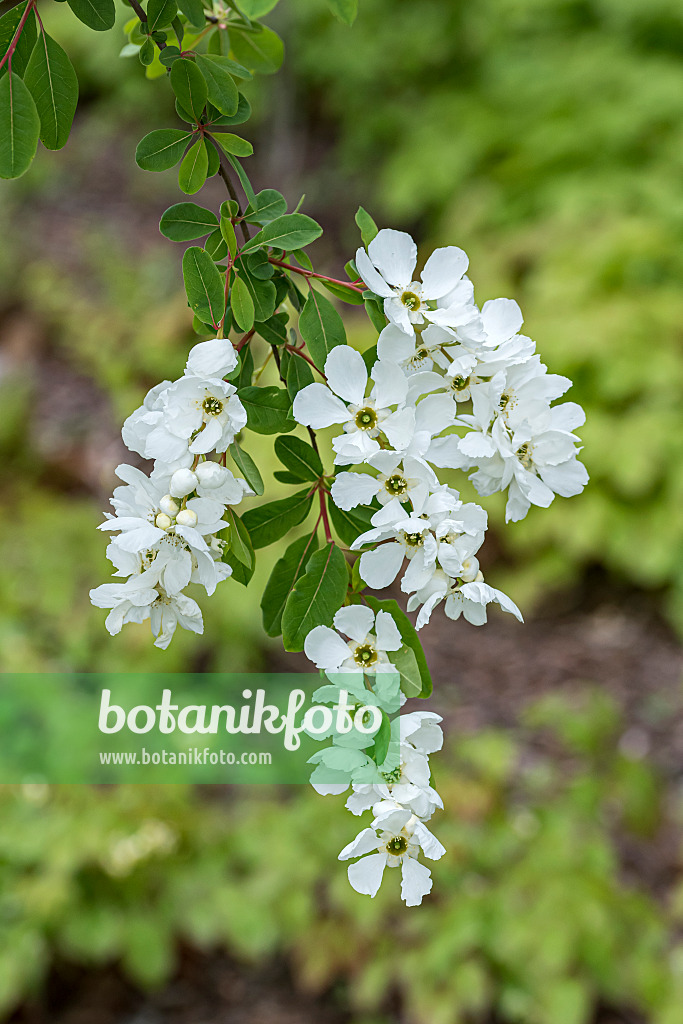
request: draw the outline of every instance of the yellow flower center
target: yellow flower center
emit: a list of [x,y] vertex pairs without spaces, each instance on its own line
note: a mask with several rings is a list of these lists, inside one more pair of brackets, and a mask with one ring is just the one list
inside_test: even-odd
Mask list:
[[355,419],[356,426],[362,430],[369,430],[374,428],[377,423],[377,415],[374,409],[368,407],[364,407],[357,412]]

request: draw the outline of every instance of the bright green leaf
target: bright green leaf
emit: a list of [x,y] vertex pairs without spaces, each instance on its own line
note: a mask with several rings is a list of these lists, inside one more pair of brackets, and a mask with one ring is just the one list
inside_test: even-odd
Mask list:
[[345,24],[351,26],[356,18],[358,11],[358,0],[327,0],[328,5],[336,17]]
[[147,20],[148,30],[150,33],[164,28],[170,26],[177,13],[177,6],[175,0],[149,0],[147,7]]
[[243,514],[243,521],[249,532],[253,546],[256,549],[270,545],[284,536],[307,517],[313,501],[313,495],[307,488],[285,498],[250,509]]
[[287,214],[273,220],[258,232],[243,248],[244,253],[263,245],[286,250],[302,248],[322,235],[322,228],[311,218],[303,214]]
[[253,154],[253,147],[251,143],[244,139],[232,133],[212,132],[212,137],[225,153],[242,158],[248,157]]
[[360,230],[363,244],[366,248],[379,232],[376,224],[372,217],[365,211],[363,207],[359,207],[354,219]]
[[159,229],[164,236],[174,241],[189,241],[207,235],[217,227],[218,220],[215,214],[209,210],[190,202],[176,204],[165,211],[160,220]]
[[235,321],[238,327],[243,331],[249,331],[252,327],[254,323],[254,304],[248,288],[245,282],[241,277],[237,276],[233,281],[230,296],[230,307]]
[[239,390],[238,395],[246,410],[248,419],[247,426],[258,433],[264,434],[285,433],[293,430],[297,424],[287,416],[291,409],[291,400],[286,390],[273,386],[261,387],[249,386]]
[[190,308],[203,322],[218,325],[223,316],[225,305],[224,285],[223,280],[210,255],[201,247],[193,246],[188,248],[184,254],[182,263],[184,280]]
[[186,131],[177,129],[161,129],[153,131],[144,137],[137,146],[135,158],[138,165],[145,170],[157,172],[169,169],[179,162],[182,157],[186,147],[191,138],[191,134]]
[[208,92],[208,98],[214,106],[223,114],[232,116],[237,112],[239,101],[239,92],[234,80],[230,73],[222,67],[216,60],[197,54],[196,59],[196,65],[205,79]]
[[105,31],[110,29],[114,26],[116,15],[114,0],[68,0],[69,6],[78,19],[95,31]]
[[174,62],[171,69],[170,78],[172,88],[179,102],[185,110],[192,112],[197,119],[201,116],[208,98],[208,89],[207,84],[202,73],[193,61],[185,57]]
[[322,625],[332,626],[333,617],[342,605],[347,594],[348,576],[347,564],[342,551],[331,542],[313,554],[307,564],[305,574],[298,579],[286,602],[282,618],[283,644],[287,651],[294,652],[303,650],[305,638],[315,626]]
[[264,493],[264,484],[260,473],[256,465],[250,455],[240,447],[236,441],[229,446],[229,452],[236,465],[241,472],[253,491],[259,496]]
[[342,318],[329,300],[311,287],[305,304],[299,318],[299,330],[306,343],[310,355],[316,365],[322,370],[329,352],[335,347],[347,343],[346,334]]
[[241,32],[237,30],[231,30],[230,37],[232,50],[237,60],[252,71],[262,74],[271,74],[277,71],[282,64],[284,55],[284,47],[281,39],[270,29],[260,25],[261,32]]
[[323,474],[323,467],[319,455],[311,445],[299,437],[293,436],[281,436],[276,439],[274,447],[275,455],[290,472],[301,481],[317,481]]
[[203,28],[206,22],[202,0],[177,0],[177,5],[179,9],[187,18],[191,26],[195,28]]
[[190,149],[182,161],[179,171],[179,187],[187,194],[193,194],[200,190],[206,181],[208,169],[208,156],[203,139],[198,139]]
[[0,78],[0,178],[15,178],[21,176],[29,167],[36,153],[40,129],[40,118],[30,91],[19,76],[13,72]]
[[284,555],[276,562],[261,599],[261,608],[264,628],[267,636],[278,637],[282,631],[282,616],[286,602],[296,582],[304,572],[308,560],[317,547],[317,538],[315,532],[297,539],[288,547]]

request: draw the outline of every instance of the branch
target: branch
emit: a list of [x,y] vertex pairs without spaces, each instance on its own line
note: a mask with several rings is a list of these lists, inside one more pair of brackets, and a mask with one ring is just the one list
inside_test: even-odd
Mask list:
[[11,60],[19,41],[22,32],[30,14],[35,9],[35,0],[30,0],[21,18],[7,51],[0,61],[0,70],[7,61],[8,67],[11,71]]

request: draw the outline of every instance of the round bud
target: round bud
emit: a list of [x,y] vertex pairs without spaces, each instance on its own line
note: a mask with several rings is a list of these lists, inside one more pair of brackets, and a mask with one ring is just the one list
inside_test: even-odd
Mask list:
[[171,519],[168,515],[163,512],[157,514],[155,521],[155,525],[159,528],[163,530],[167,530],[171,527],[172,523]]
[[171,517],[175,517],[180,509],[180,505],[170,494],[166,494],[159,502],[159,507],[161,511]]
[[219,487],[222,483],[225,477],[227,471],[215,461],[203,461],[197,466],[195,472],[201,486],[211,489]]
[[177,525],[187,527],[194,527],[197,525],[198,517],[196,513],[189,509],[183,509],[177,514],[176,521]]
[[197,477],[193,471],[187,468],[182,468],[173,473],[169,487],[170,494],[175,497],[184,497],[194,491],[198,482]]

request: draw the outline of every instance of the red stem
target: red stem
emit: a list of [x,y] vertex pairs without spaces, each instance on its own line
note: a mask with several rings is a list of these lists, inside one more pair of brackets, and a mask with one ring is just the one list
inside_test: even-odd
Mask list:
[[270,258],[269,262],[274,265],[299,274],[309,278],[313,278],[330,282],[360,292],[364,291],[364,286],[346,281],[343,281],[301,268],[292,265],[276,259]]
[[328,516],[326,504],[326,492],[320,485],[318,489],[322,521],[327,542],[332,542],[332,536]]
[[18,44],[19,39],[30,14],[35,9],[35,0],[30,0],[18,25],[13,38],[7,51],[0,61],[0,70],[7,61],[10,72],[11,70],[11,60]]
[[325,374],[320,370],[312,360],[305,354],[303,350],[291,345],[285,345],[286,350],[295,354],[302,358],[308,363],[326,380]]

